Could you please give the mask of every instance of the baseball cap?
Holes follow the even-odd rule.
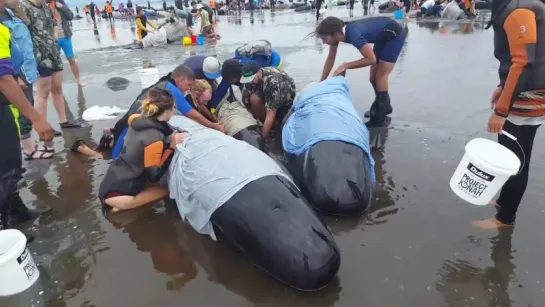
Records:
[[[199,4],[196,5],[196,9],[202,9],[205,7],[203,5],[199,3]]]
[[[246,63],[242,66],[242,76],[240,80],[240,84],[250,83],[254,80],[255,74],[259,72],[261,68],[259,64],[255,61],[251,61]]]
[[[206,78],[210,80],[214,80],[220,77],[221,77],[221,65],[217,58],[213,57],[207,57],[204,59],[203,66],[203,72]]]

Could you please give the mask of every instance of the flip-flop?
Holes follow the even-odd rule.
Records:
[[[60,124],[61,129],[66,129],[77,128],[81,128],[82,126],[80,124],[68,121],[67,122],[61,123]]]
[[[26,161],[39,160],[46,160],[51,159],[53,158],[53,154],[47,152],[37,151],[39,150],[35,150],[29,154],[25,152],[22,153],[25,155],[25,159]],[[41,154],[37,157],[34,157],[35,154],[39,152]],[[52,156],[46,157],[43,156],[48,154],[52,154],[50,155]]]
[[[36,144],[34,148],[35,151],[39,151],[49,153],[54,153],[55,151],[54,149],[43,145],[40,145]],[[41,146],[43,149],[43,150],[40,148]]]

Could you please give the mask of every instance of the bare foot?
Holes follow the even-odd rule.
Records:
[[[507,227],[512,226],[514,225],[508,225],[501,222],[495,218],[491,218],[483,220],[477,221],[472,222],[473,226],[478,227],[482,229],[497,229],[503,227]]]
[[[119,212],[120,210],[120,209],[113,207],[112,207],[110,212],[113,213]]]
[[[110,135],[113,134],[112,129],[110,128],[104,128],[103,131],[103,133]]]
[[[496,200],[493,200],[489,202],[489,205],[491,205],[495,207],[498,207],[499,206]]]
[[[86,83],[82,82],[84,81],[78,80],[76,82],[79,87],[82,87],[86,85]]]

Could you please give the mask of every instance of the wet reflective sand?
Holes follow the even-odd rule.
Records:
[[[302,293],[286,288],[249,263],[228,245],[197,234],[181,222],[174,204],[167,203],[106,218],[95,196],[109,160],[94,160],[70,153],[63,143],[72,137],[68,131],[53,144],[60,153],[53,160],[25,163],[27,170],[21,189],[23,199],[31,205],[51,205],[57,210],[50,216],[41,218],[28,227],[38,235],[31,249],[42,270],[41,282],[18,298],[0,298],[0,306],[376,306],[542,306],[545,299],[545,268],[541,262],[544,257],[545,210],[542,206],[545,164],[539,159],[545,155],[542,135],[537,136],[530,181],[514,230],[484,231],[470,226],[473,220],[492,216],[495,209],[470,205],[460,200],[449,190],[448,181],[463,153],[463,147],[469,135],[485,129],[490,110],[489,98],[497,83],[497,61],[492,57],[492,31],[482,31],[482,23],[464,24],[410,21],[407,25],[409,33],[406,45],[391,79],[391,95],[394,111],[389,127],[371,129],[377,176],[375,198],[368,214],[353,218],[325,218],[342,252],[342,262],[338,277],[327,289],[316,293]],[[113,47],[133,40],[130,23],[116,21],[115,32],[104,22],[97,27],[98,39],[85,21],[75,22],[74,45],[86,86],[78,90],[66,65],[64,90],[73,118],[79,118],[86,107],[97,105],[129,106],[141,90],[137,72],[144,60],[151,59],[164,74],[180,63],[191,53],[215,54],[222,60],[227,58],[237,45],[252,39],[268,39],[284,58],[284,67],[295,79],[299,88],[318,79],[328,50],[313,38],[304,39],[315,25],[312,13],[257,13],[235,17],[221,17],[217,28],[224,38],[215,46],[184,48],[178,45],[150,50],[127,50]],[[368,68],[347,73],[354,102],[361,114],[371,105],[373,95],[368,79]],[[102,128],[112,126],[114,121],[92,122],[79,133],[95,140],[100,138]],[[112,91],[106,87],[107,79],[120,76],[132,81],[126,90]],[[342,45],[337,64],[358,58],[357,50]],[[349,16],[343,7],[332,11],[335,16]],[[52,123],[59,122],[51,106],[48,116]],[[493,137],[482,131],[478,136]]]

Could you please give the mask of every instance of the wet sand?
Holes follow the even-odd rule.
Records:
[[[537,137],[528,189],[521,205],[516,228],[500,231],[484,231],[470,226],[473,220],[493,216],[494,208],[473,206],[457,198],[447,184],[463,153],[463,146],[471,134],[481,131],[477,136],[494,138],[484,132],[490,112],[489,98],[497,83],[497,61],[493,58],[492,31],[482,31],[482,24],[471,25],[471,33],[463,33],[467,26],[432,22],[417,23],[411,20],[408,24],[409,36],[397,66],[391,77],[391,95],[394,111],[389,127],[371,129],[377,177],[374,200],[368,214],[353,218],[325,218],[342,252],[342,263],[337,279],[325,290],[314,293],[301,293],[281,285],[244,259],[231,246],[200,235],[181,222],[176,207],[171,203],[115,215],[108,220],[103,214],[96,194],[109,161],[89,159],[69,152],[65,147],[66,134],[56,139],[54,146],[60,152],[53,160],[24,163],[27,170],[21,189],[22,198],[30,205],[49,205],[56,209],[51,216],[41,218],[27,228],[37,233],[37,239],[30,247],[42,273],[40,283],[16,299],[0,298],[1,306],[316,306],[540,306],[545,300],[545,268],[540,261],[544,258],[545,208],[541,206],[544,164],[539,159],[545,155],[542,133]],[[75,22],[74,46],[86,86],[79,91],[66,65],[64,89],[66,100],[74,117],[78,118],[86,107],[97,105],[129,106],[141,90],[137,72],[143,60],[151,58],[164,74],[183,61],[191,52],[214,54],[224,61],[240,43],[255,39],[268,39],[283,57],[285,68],[300,88],[319,77],[328,50],[313,38],[303,39],[315,26],[313,13],[264,12],[234,17],[220,17],[217,30],[224,37],[216,46],[184,48],[180,45],[133,51],[110,47],[133,41],[129,23],[116,21],[115,40],[105,22],[98,27],[100,43],[84,20]],[[372,102],[373,92],[368,81],[368,69],[348,71],[347,77],[357,110],[363,115]],[[113,76],[126,77],[132,82],[126,90],[114,92],[106,87],[106,81]],[[112,126],[114,121],[91,122],[84,132],[97,141],[103,128]],[[341,45],[337,64],[358,58],[357,50]],[[335,16],[348,16],[347,9],[339,8],[332,11]],[[48,107],[51,123],[58,123],[53,107]]]

